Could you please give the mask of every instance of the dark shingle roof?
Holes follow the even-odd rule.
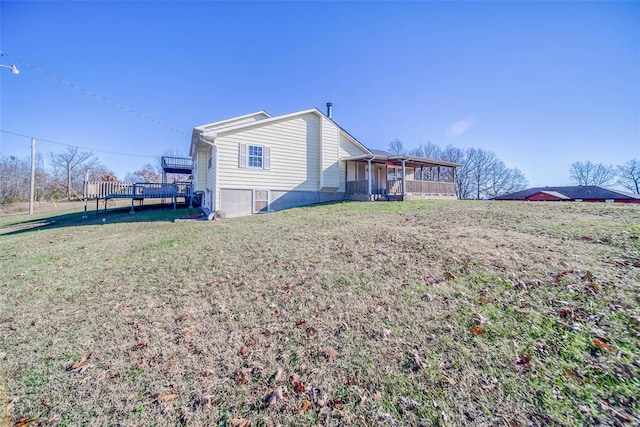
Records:
[[[585,200],[596,199],[600,200],[613,199],[640,200],[640,195],[633,194],[623,191],[609,189],[597,186],[563,186],[561,187],[535,187],[495,197],[494,200],[524,200],[533,195],[540,192],[555,192],[565,196],[571,199],[583,199]]]

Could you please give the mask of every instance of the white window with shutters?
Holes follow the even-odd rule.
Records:
[[[269,170],[271,157],[270,151],[270,147],[260,145],[244,144],[239,144],[239,168],[252,168]]]
[[[253,189],[253,208],[252,212],[257,213],[270,212],[270,206],[269,208],[270,200],[270,191],[262,189]]]

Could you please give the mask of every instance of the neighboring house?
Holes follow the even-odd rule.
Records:
[[[274,117],[263,111],[195,127],[192,134],[190,153],[193,163],[193,179],[194,191],[202,196],[202,207],[212,212],[217,212],[224,216],[240,216],[324,202],[344,200],[360,200],[430,198],[456,198],[455,169],[459,164],[411,156],[395,155],[378,150],[370,150],[330,119],[330,105],[327,115],[315,108]]]
[[[565,186],[561,187],[541,187],[531,188],[512,193],[499,196],[494,198],[494,200],[509,200],[532,201],[573,201],[598,202],[640,203],[640,195],[618,190],[605,188],[597,186]]]

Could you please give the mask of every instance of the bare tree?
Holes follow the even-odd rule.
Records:
[[[622,185],[625,188],[637,194],[640,194],[640,160],[636,159],[633,159],[628,161],[622,165],[617,166],[618,184]]]
[[[71,194],[73,190],[72,185],[72,181],[80,176],[82,176],[87,167],[95,162],[96,160],[93,153],[89,151],[82,151],[77,147],[73,147],[69,146],[65,152],[59,153],[49,153],[49,159],[53,167],[57,172],[61,172],[66,177],[66,189],[67,199],[71,201]]]
[[[390,153],[397,155],[401,154],[405,154],[406,152],[402,143],[398,138],[395,138],[395,139],[389,142],[388,149]]]
[[[409,154],[421,157],[432,159],[441,159],[442,155],[442,151],[439,146],[435,144],[428,140],[425,144],[421,144],[416,148],[409,151]]]
[[[15,201],[24,200],[28,195],[30,168],[30,162],[13,156],[8,157],[0,157],[0,204],[10,203]]]
[[[589,161],[584,162],[580,161],[573,163],[570,168],[570,177],[576,184],[586,186],[598,186],[610,184],[613,182],[616,177],[616,171],[613,165],[606,165],[602,163],[593,163]]]
[[[155,167],[151,164],[147,163],[139,170],[132,173],[128,173],[125,178],[126,181],[133,182],[161,182],[161,175]]]
[[[528,181],[522,172],[517,168],[508,168],[500,161],[490,175],[490,184],[487,196],[494,197],[500,195],[522,190],[528,185]]]

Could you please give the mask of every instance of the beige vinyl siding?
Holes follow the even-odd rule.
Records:
[[[207,160],[208,150],[199,150],[197,153],[196,159],[194,163],[195,168],[194,173],[194,178],[196,182],[195,191],[204,191],[207,187]]]
[[[217,154],[217,147],[211,147],[207,150],[205,158],[208,158],[209,152],[211,152],[212,160],[212,167],[206,169],[206,177],[207,187],[213,194],[214,205],[210,206],[212,210],[217,210],[219,205],[219,191],[217,191],[216,183],[217,175],[217,168],[216,170],[217,162],[216,156]],[[209,165],[206,163],[205,167]]]
[[[285,190],[310,191],[318,191],[319,171],[319,117],[314,114],[307,114],[221,135],[215,140],[218,147],[218,189],[251,189],[255,188]],[[271,155],[270,170],[239,167],[239,144],[269,146]]]
[[[339,158],[362,155],[363,154],[369,154],[341,133],[339,141]],[[338,191],[343,192],[345,191],[345,175],[346,161],[339,161],[339,187]],[[353,180],[355,178],[354,174],[355,168],[352,162],[349,167],[349,171],[350,175],[349,180]]]
[[[340,130],[336,125],[326,118],[322,117],[322,177],[322,190],[338,189],[340,182],[339,149],[339,136]]]

